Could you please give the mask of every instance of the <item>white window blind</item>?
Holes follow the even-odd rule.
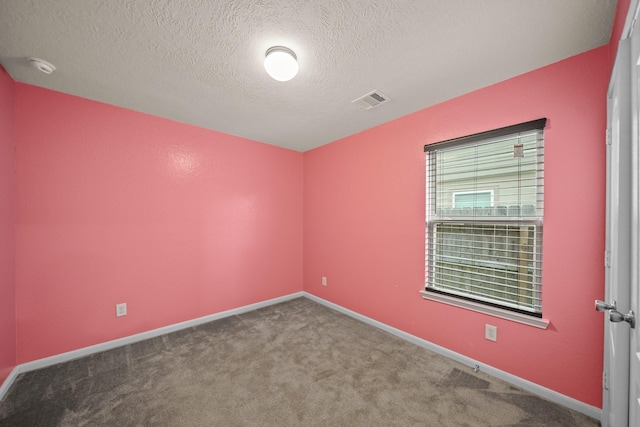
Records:
[[[542,240],[544,187],[544,154],[543,131],[546,119],[535,121],[435,144],[425,145],[427,176],[426,291],[442,293],[535,316],[541,317]]]

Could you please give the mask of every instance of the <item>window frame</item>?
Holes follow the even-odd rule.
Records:
[[[429,259],[428,245],[435,243],[428,240],[435,238],[432,228],[434,223],[446,225],[447,221],[439,220],[434,222],[433,218],[426,216],[426,239],[427,249],[425,253],[425,287],[420,292],[423,298],[495,316],[544,329],[548,327],[549,322],[542,317],[542,307],[539,311],[531,310],[522,310],[508,305],[475,295],[467,296],[454,292],[432,288],[426,276]],[[546,124],[546,118],[528,122],[437,143],[425,145],[425,152],[434,151],[436,147],[443,146],[448,149],[469,146],[474,143],[536,130],[543,132]],[[495,225],[501,224],[512,226],[534,226],[534,240],[536,245],[542,242],[543,212],[530,218],[519,216],[515,218],[494,216],[482,218],[478,217],[449,219],[450,223],[461,223],[476,227],[480,224]],[[491,206],[495,202],[493,190],[482,189],[477,191],[468,191],[452,192],[452,207],[454,206],[456,193],[467,194],[478,192],[486,193],[491,191]],[[427,187],[427,215],[432,207],[433,200],[429,200],[430,196],[435,197]],[[534,266],[541,266],[542,252],[534,256]],[[535,290],[540,290],[542,272],[540,272]],[[544,187],[542,177],[542,184],[536,176],[537,183],[535,188]],[[427,174],[426,186],[432,185]],[[428,163],[426,170],[430,170]],[[541,234],[535,238],[537,232]]]

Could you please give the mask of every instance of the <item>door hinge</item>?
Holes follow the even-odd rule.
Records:
[[[602,381],[602,385],[604,390],[608,390],[609,388],[608,389],[607,375],[606,371],[603,371]]]
[[[606,145],[611,145],[612,143],[612,135],[611,128],[607,128],[606,131]]]
[[[607,269],[608,268],[611,266],[611,252],[606,250],[605,249],[604,256],[604,265]]]

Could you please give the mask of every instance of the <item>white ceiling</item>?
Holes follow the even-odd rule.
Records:
[[[608,43],[617,0],[150,0],[0,0],[0,62],[15,80],[299,151],[313,148],[451,98]],[[277,82],[269,77],[262,66],[265,50],[274,45],[284,45],[297,52],[300,73],[290,82]],[[375,89],[392,99],[369,111],[356,106],[351,101]],[[58,69],[49,76],[29,66],[26,57],[39,57],[54,64]]]

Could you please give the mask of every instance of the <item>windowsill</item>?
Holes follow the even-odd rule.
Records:
[[[447,295],[420,290],[420,293],[424,299],[426,299],[466,309],[493,316],[542,329],[547,329],[549,325],[549,320],[542,318],[538,318],[519,313],[466,300]]]

